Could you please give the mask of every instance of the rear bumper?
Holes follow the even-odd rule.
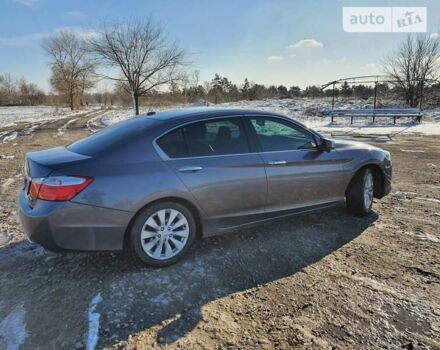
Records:
[[[81,204],[70,202],[54,202],[38,200],[32,208],[29,204],[23,191],[19,196],[20,220],[26,234],[30,240],[41,245],[48,250],[57,251],[71,250],[86,251],[121,250],[123,247],[124,235],[133,213]]]

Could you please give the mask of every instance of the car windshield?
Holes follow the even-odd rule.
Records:
[[[76,153],[92,156],[99,154],[113,145],[118,144],[128,139],[147,129],[157,121],[144,118],[132,118],[108,127],[94,134],[79,140],[67,146],[68,149]]]

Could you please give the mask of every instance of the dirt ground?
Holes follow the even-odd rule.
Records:
[[[440,349],[440,137],[400,136],[379,145],[391,152],[394,168],[393,193],[374,204],[374,213],[362,218],[352,216],[343,208],[289,218],[199,242],[182,262],[167,268],[157,269],[145,267],[124,253],[74,253],[58,255],[45,253],[42,249],[27,242],[18,221],[16,199],[22,184],[20,168],[25,152],[66,144],[88,133],[84,125],[97,114],[88,114],[69,124],[65,121],[49,122],[27,133],[25,124],[17,138],[0,144],[0,254],[0,349],[69,349],[96,348],[135,349]]]

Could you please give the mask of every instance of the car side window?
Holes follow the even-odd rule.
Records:
[[[263,152],[309,149],[316,148],[316,141],[310,133],[284,120],[266,117],[250,117],[251,123],[254,129]]]
[[[222,155],[245,153],[250,152],[248,141],[242,122],[240,118],[229,118],[225,119],[219,119],[197,122],[183,127],[184,131],[185,139],[187,143],[190,156],[196,157],[199,156]]]
[[[156,142],[162,150],[166,153],[168,157],[173,158],[179,158],[188,157],[189,153],[184,139],[183,133],[183,129],[179,128],[174,130],[163,136]]]
[[[202,121],[193,123],[174,130],[160,138],[157,143],[162,150],[171,158],[195,157],[206,156],[235,154],[246,153],[250,152],[247,136],[242,122],[240,118],[227,118],[225,119],[218,119]]]

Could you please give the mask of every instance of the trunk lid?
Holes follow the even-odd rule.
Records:
[[[80,161],[90,159],[91,157],[73,152],[64,147],[57,147],[46,150],[27,153],[25,162],[24,175],[31,178],[48,176],[53,171],[59,169]]]

